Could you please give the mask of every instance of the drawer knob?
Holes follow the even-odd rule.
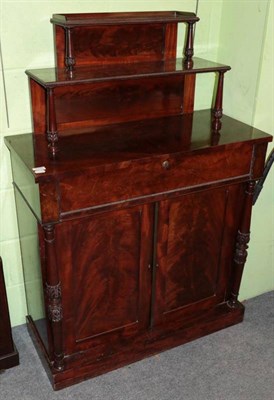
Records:
[[[162,162],[162,166],[165,170],[169,169],[170,165],[169,161],[166,160]]]

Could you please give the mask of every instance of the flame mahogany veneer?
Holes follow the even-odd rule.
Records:
[[[87,378],[95,376],[242,321],[244,308],[237,298],[247,252],[254,185],[262,174],[269,135],[222,114],[222,104],[224,75],[231,67],[193,57],[193,24],[199,20],[194,13],[172,12],[144,13],[72,14],[54,15],[51,21],[54,26],[56,58],[56,68],[27,71],[30,83],[34,133],[5,138],[11,154],[28,308],[29,329],[55,389],[60,389]],[[195,78],[198,73],[216,73],[217,80],[212,110],[194,111]],[[179,22],[187,24],[184,58],[176,58],[177,40],[177,26]],[[45,167],[43,174],[32,168]]]

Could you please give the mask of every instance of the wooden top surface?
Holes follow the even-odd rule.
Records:
[[[72,27],[75,26],[105,25],[124,24],[153,23],[157,22],[161,23],[170,22],[195,22],[199,20],[195,13],[180,11],[161,11],[155,12],[128,12],[106,13],[90,13],[58,14],[54,14],[50,21],[55,24]]]
[[[95,66],[81,67],[76,68],[72,75],[65,69],[51,68],[28,70],[27,69],[26,74],[45,87],[54,87],[78,83],[83,83],[105,81],[122,79],[146,77],[151,76],[163,76],[177,74],[205,73],[219,71],[227,71],[231,68],[228,66],[199,58],[193,58],[193,65],[190,69],[185,65],[183,57],[172,60],[116,64]]]
[[[268,142],[272,140],[272,136],[243,123],[226,116],[222,117],[222,127],[218,143],[212,144],[211,121],[211,110],[196,111],[192,114],[183,115],[111,125],[86,129],[81,135],[75,131],[71,131],[69,135],[60,138],[58,159],[54,161],[49,159],[46,138],[42,134],[37,138],[33,152],[32,133],[6,137],[5,141],[10,150],[16,152],[30,170],[34,167],[46,166],[46,174],[33,174],[37,182],[59,178],[69,173],[74,173],[93,168],[97,170],[111,168],[118,163],[123,163],[123,167],[133,160],[139,160],[162,156],[166,157],[177,154],[185,155],[209,152],[214,149],[229,146],[243,142]]]

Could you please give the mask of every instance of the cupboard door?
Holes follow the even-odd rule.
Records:
[[[96,345],[103,353],[102,346],[112,345],[124,342],[146,328],[148,324],[149,315],[150,287],[151,272],[148,267],[151,257],[151,239],[152,235],[151,212],[149,206],[140,206],[121,210],[97,214],[88,218],[84,218],[62,223],[57,229],[57,236],[58,246],[61,250],[59,256],[61,268],[61,280],[64,303],[63,308],[63,324],[65,351],[68,355],[79,350],[92,347],[96,353]]]
[[[243,196],[242,186],[233,186],[201,191],[189,194],[173,199],[160,202],[158,214],[157,247],[155,282],[154,324],[159,324],[180,318],[186,318],[202,312],[219,303],[223,302],[228,288],[228,281],[233,253],[234,241],[238,225],[239,213]]]

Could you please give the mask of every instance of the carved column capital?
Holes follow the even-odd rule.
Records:
[[[67,57],[65,57],[65,63],[66,67],[70,70],[73,69],[73,68],[75,64],[75,59],[73,57],[69,56]]]
[[[48,299],[51,300],[55,299],[56,300],[60,300],[61,298],[61,286],[60,282],[56,285],[48,285],[50,284],[46,283],[46,294]]]

